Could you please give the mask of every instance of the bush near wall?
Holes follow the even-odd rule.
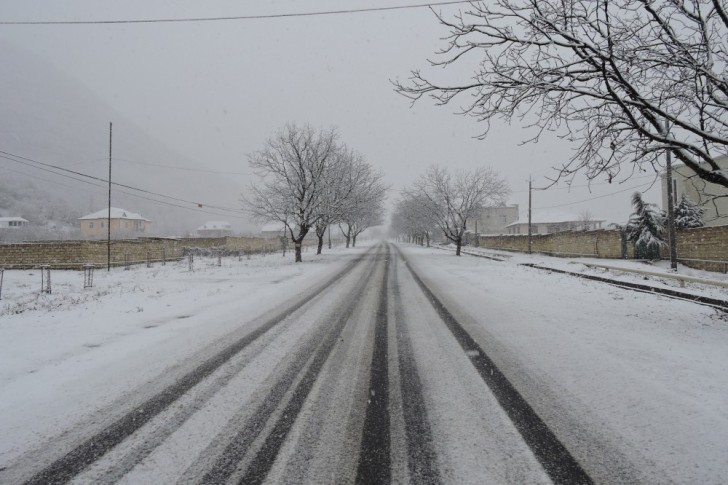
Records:
[[[266,250],[280,250],[279,240],[268,240],[261,238],[228,236],[217,238],[142,238],[130,240],[111,240],[111,266],[143,263],[147,261],[158,262],[164,260],[174,260],[182,257],[183,248],[196,248],[223,249],[229,251],[244,251],[254,253]],[[107,263],[107,242],[102,240],[85,241],[46,241],[6,244],[0,244],[0,267],[11,269],[26,269],[46,265],[59,269],[81,269],[86,263],[104,267]]]

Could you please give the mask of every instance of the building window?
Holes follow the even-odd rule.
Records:
[[[103,221],[100,223],[100,227],[103,228],[105,227],[105,225]]]
[[[94,224],[93,222],[89,222],[88,225],[89,229],[90,229],[94,228]]]

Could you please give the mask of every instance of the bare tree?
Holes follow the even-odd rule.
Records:
[[[358,235],[368,228],[377,225],[382,224],[384,211],[383,205],[386,198],[386,192],[388,188],[383,182],[383,174],[356,153],[348,157],[349,162],[346,169],[342,187],[346,188],[342,192],[342,196],[337,203],[339,227],[346,240],[346,247],[355,246]]]
[[[591,211],[586,209],[579,213],[578,219],[579,225],[581,230],[585,231],[590,230],[593,220],[594,222],[594,217]]]
[[[408,242],[415,243],[429,247],[433,234],[437,228],[432,220],[428,218],[421,204],[416,199],[404,197],[399,200],[396,204],[392,216],[390,230],[391,234],[397,237],[404,235]]]
[[[261,180],[250,185],[250,197],[242,199],[249,211],[257,220],[282,222],[288,231],[295,248],[295,262],[302,262],[301,249],[304,238],[322,214],[322,207],[324,203],[325,173],[336,151],[337,136],[334,130],[324,131],[317,131],[307,125],[303,126],[288,124],[267,141],[264,148],[249,157],[249,163]]]
[[[456,255],[460,255],[464,234],[467,228],[467,221],[482,208],[502,204],[510,193],[509,185],[492,168],[482,168],[471,171],[457,171],[453,176],[444,168],[432,166],[409,188],[403,191],[404,196],[418,206],[426,218],[432,221],[444,233],[445,237],[456,244]]]
[[[728,151],[728,12],[725,2],[716,0],[497,0],[471,3],[468,9],[449,19],[438,14],[438,20],[450,30],[446,45],[432,64],[443,67],[464,65],[476,74],[459,84],[441,83],[414,70],[409,84],[394,83],[398,92],[416,101],[427,94],[443,105],[467,95],[462,112],[485,122],[485,137],[492,120],[518,118],[540,129],[531,141],[536,141],[544,130],[553,131],[579,146],[572,158],[560,167],[556,179],[583,170],[590,180],[603,174],[610,182],[627,166],[625,178],[651,167],[657,171],[663,166],[659,156],[669,150],[702,179],[728,188],[728,171],[721,170],[714,158]]]

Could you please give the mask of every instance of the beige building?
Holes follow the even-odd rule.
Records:
[[[489,207],[481,209],[476,217],[468,221],[468,231],[480,234],[507,234],[506,227],[511,224],[517,221],[519,217],[519,209],[517,204],[505,205],[493,207]]]
[[[576,215],[564,213],[543,213],[540,211],[534,211],[531,220],[531,230],[532,234],[549,234],[568,231],[587,231],[601,229],[605,220],[598,220],[589,218],[588,220]],[[506,231],[507,234],[528,234],[528,216],[507,226]]]
[[[151,221],[138,214],[130,212],[120,208],[111,207],[110,219],[111,235],[114,238],[131,238],[148,235]],[[109,209],[103,209],[94,213],[79,218],[81,232],[84,238],[97,239],[107,237],[108,231],[108,223]]]
[[[728,225],[728,188],[708,182],[700,178],[687,166],[681,164],[673,166],[673,193],[675,206],[679,203],[684,194],[694,202],[700,204],[704,210],[703,219],[704,226],[713,226]],[[667,210],[667,187],[666,174],[662,173],[662,204],[663,210]],[[728,169],[728,156],[722,156],[715,159],[716,163],[723,169]]]

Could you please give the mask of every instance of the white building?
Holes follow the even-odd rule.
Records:
[[[705,226],[713,226],[728,225],[728,189],[722,186],[708,182],[700,178],[688,167],[682,164],[673,165],[672,171],[674,204],[677,205],[685,194],[689,199],[698,204],[704,209],[703,222]],[[663,210],[667,211],[667,187],[666,174],[662,173],[662,204]],[[718,166],[724,169],[728,169],[728,156],[722,156],[715,159]]]
[[[196,229],[197,235],[200,237],[221,237],[228,236],[232,234],[232,227],[230,223],[226,221],[209,221],[204,224]]]
[[[14,229],[29,226],[29,221],[21,217],[0,217],[0,229],[11,228],[9,229]]]

